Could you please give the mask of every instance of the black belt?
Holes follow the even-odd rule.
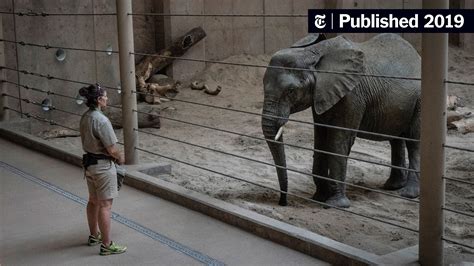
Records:
[[[113,157],[109,155],[101,154],[88,153],[85,155],[91,156],[89,157],[96,158],[98,160],[106,159],[113,160]]]
[[[101,154],[87,153],[83,155],[83,158],[82,163],[85,169],[86,168],[91,165],[96,165],[98,162],[98,160],[113,160],[114,158],[108,155]]]

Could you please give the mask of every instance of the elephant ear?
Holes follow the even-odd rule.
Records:
[[[317,33],[313,33],[306,36],[299,40],[290,47],[293,48],[302,48],[307,47],[320,42],[327,39],[325,35],[326,34],[320,33],[322,34]]]
[[[319,115],[328,110],[342,99],[347,94],[353,90],[359,84],[361,77],[360,75],[321,73],[325,71],[347,72],[358,73],[364,73],[364,55],[362,51],[353,49],[337,49],[321,56],[321,58],[315,67],[317,72],[316,74],[316,86],[313,93],[314,107],[317,114]]]

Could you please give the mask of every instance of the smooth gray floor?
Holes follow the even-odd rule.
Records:
[[[112,240],[128,246],[128,250],[125,254],[102,257],[98,255],[99,248],[85,245],[88,234],[85,207],[78,203],[10,171],[0,166],[0,265],[105,265],[109,264],[126,265],[201,265],[200,261],[122,224],[112,220]],[[209,217],[129,187],[125,186],[118,197],[114,202],[113,211],[121,216],[150,229],[190,249],[228,265],[328,265],[324,262],[263,239]],[[87,200],[87,188],[82,175],[82,169],[24,148],[0,139],[0,161],[13,166],[31,175]]]

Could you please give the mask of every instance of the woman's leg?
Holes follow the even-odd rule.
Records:
[[[106,200],[99,200],[98,222],[98,225],[102,235],[102,241],[103,245],[107,247],[110,245],[111,239],[110,235],[111,223],[111,211],[113,199],[108,199]]]
[[[97,236],[98,236],[99,230],[98,224],[99,214],[99,206],[98,201],[96,196],[90,195],[89,196],[89,200],[87,206],[87,217],[90,233],[90,235]]]

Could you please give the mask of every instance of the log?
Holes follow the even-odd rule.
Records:
[[[75,137],[79,137],[80,135],[81,134],[74,130],[59,128],[52,128],[54,129],[50,129],[42,131],[38,134],[39,137],[47,140],[49,139],[60,138]]]
[[[455,127],[455,129],[463,134],[473,133],[474,131],[474,119],[461,119],[463,120],[455,121],[452,123]]]
[[[164,49],[155,55],[169,56],[174,57],[179,57],[183,55],[188,49],[203,39],[206,35],[205,31],[200,27],[196,27],[191,30],[184,35],[177,39],[171,46]],[[136,66],[136,74],[137,78],[142,78],[145,82],[152,75],[156,73],[172,63],[174,59],[170,58],[166,58],[155,56],[145,56]],[[151,63],[151,72],[149,69],[150,65]]]
[[[137,106],[139,114],[137,114],[138,118],[138,128],[160,128],[160,119],[158,115],[160,114],[159,108],[155,106],[146,104],[138,104]],[[109,119],[112,123],[113,127],[117,129],[122,128],[122,113],[121,106],[118,105],[113,107],[110,106],[104,109],[103,112]]]
[[[149,80],[149,82],[145,84],[144,90],[148,93],[141,97],[141,99],[150,104],[155,104],[160,103],[167,100],[167,98],[162,98],[162,95],[166,97],[171,98],[175,97],[178,92],[182,82],[176,81],[166,76],[162,75],[153,75]]]
[[[459,107],[458,111],[454,111],[448,110],[447,115],[447,128],[456,130],[464,134],[470,133],[474,132],[474,123],[473,110],[469,108],[465,108]]]
[[[460,120],[464,118],[464,115],[455,111],[448,111],[447,114],[447,124],[448,128],[453,128],[453,124],[452,123],[456,121]]]
[[[462,106],[459,101],[460,99],[460,98],[454,95],[448,95],[447,98],[447,109],[450,110],[457,110],[455,109],[459,106]]]

